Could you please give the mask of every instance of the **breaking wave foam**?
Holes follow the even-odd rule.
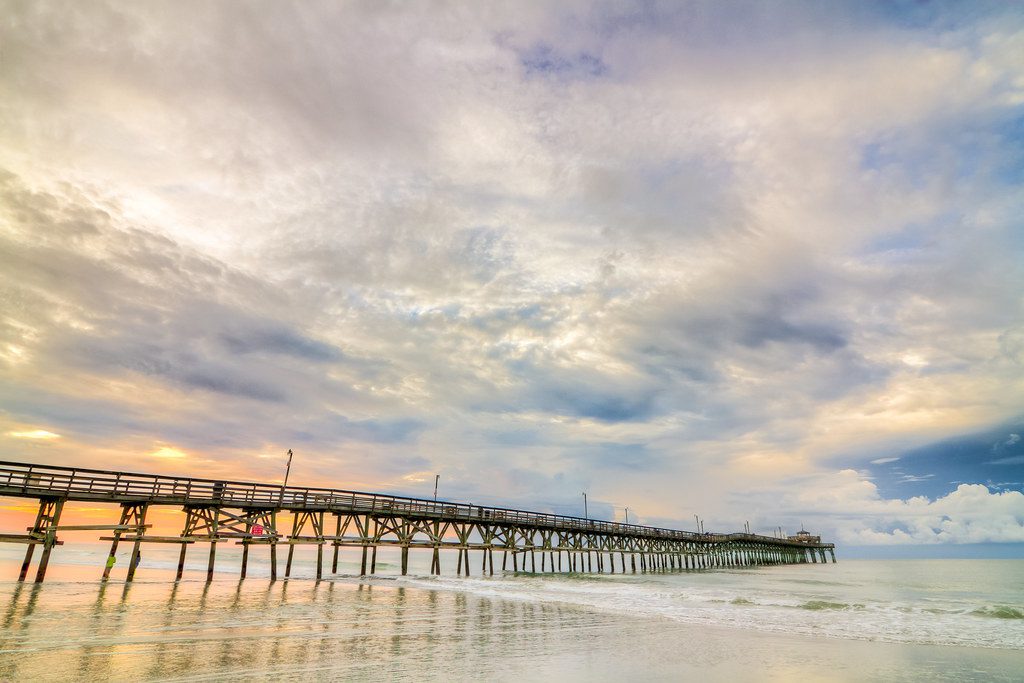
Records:
[[[515,600],[552,601],[631,616],[665,618],[681,622],[807,635],[891,642],[1024,649],[1024,608],[951,592],[933,591],[916,594],[903,588],[895,598],[870,582],[809,582],[802,584],[778,579],[788,571],[801,571],[800,567],[758,571],[682,573],[658,575],[515,575],[463,578],[448,577],[404,578],[402,582],[435,589],[465,591],[484,597]]]

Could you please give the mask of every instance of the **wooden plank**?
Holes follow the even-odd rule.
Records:
[[[117,540],[128,542],[157,543],[181,543],[190,544],[198,542],[211,542],[211,540],[206,538],[198,537],[169,537],[147,536],[137,537],[122,536]],[[102,537],[98,540],[107,541],[112,541],[116,538],[112,536],[108,537]],[[218,542],[217,540],[213,540],[212,542]]]
[[[151,528],[153,526],[148,524],[139,526],[115,525],[62,525],[55,527],[50,527],[49,530],[56,531],[87,531],[91,530],[130,531],[137,531],[141,529]],[[32,531],[31,527],[26,530]]]
[[[247,545],[275,545],[282,542],[276,539],[262,538],[256,537],[250,540],[238,540],[233,544],[242,546]]]
[[[45,540],[31,535],[9,534],[0,534],[0,542],[7,543],[22,543],[32,545],[44,544]],[[57,540],[54,545],[63,545],[64,541]]]
[[[283,534],[272,535],[264,534],[257,535],[251,534],[247,534],[240,532],[218,532],[217,537],[224,539],[231,539],[235,538],[240,539],[267,540],[284,538]]]

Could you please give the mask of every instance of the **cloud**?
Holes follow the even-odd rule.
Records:
[[[1024,455],[1019,456],[1011,456],[994,460],[989,462],[989,464],[1000,465],[1015,465],[1024,464]]]
[[[919,475],[915,475],[905,474],[900,476],[900,480],[904,482],[919,482],[928,480],[935,477],[936,474],[930,473],[928,474]]]
[[[307,338],[291,330],[283,328],[276,329],[262,329],[234,330],[224,333],[221,338],[225,345],[232,353],[241,354],[264,352],[296,356],[303,359],[323,362],[341,359],[341,352],[331,345]]]
[[[573,55],[561,53],[548,44],[539,43],[526,50],[520,51],[520,61],[528,76],[549,76],[561,78],[578,78],[599,77],[605,75],[609,67],[597,56],[583,52]]]
[[[19,439],[42,440],[51,440],[61,438],[61,435],[45,430],[39,429],[34,430],[20,431],[13,431],[7,432],[7,436]]]
[[[13,431],[44,424],[81,452],[149,453],[155,443],[173,444],[223,469],[277,477],[247,455],[301,445],[309,477],[396,486],[411,472],[443,471],[453,491],[552,505],[588,486],[596,499],[650,501],[649,517],[671,518],[683,504],[728,516],[729,490],[771,491],[781,480],[897,453],[1007,423],[1023,405],[1020,133],[1024,23],[1006,8],[743,7],[732,4],[477,4],[454,7],[185,3],[162,5],[18,5],[0,23],[5,49],[0,117],[0,413]],[[917,479],[987,481],[983,460],[955,473],[913,462]],[[30,440],[14,440],[15,456],[31,457]],[[677,482],[697,482],[701,489],[681,498]],[[1016,466],[1015,452],[1000,452],[992,462]]]
[[[951,493],[933,498],[921,496],[904,499],[882,497],[875,485],[853,470],[844,470],[832,473],[825,473],[803,481],[793,491],[779,491],[778,512],[793,526],[795,520],[801,520],[809,527],[821,528],[840,543],[856,545],[966,543],[1003,543],[1024,541],[1024,493],[1016,490],[994,491],[982,484],[960,484]]]

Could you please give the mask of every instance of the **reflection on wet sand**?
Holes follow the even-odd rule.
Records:
[[[637,619],[562,603],[500,598],[380,580],[372,583],[228,580],[207,583],[200,576],[178,582],[159,576],[132,584],[100,583],[91,571],[85,580],[54,581],[39,585],[0,583],[0,602],[3,606],[0,636],[0,680],[159,680],[163,681],[275,679],[382,680],[535,680],[539,677],[568,681],[639,677],[645,680],[677,680],[688,675],[708,680],[724,680],[763,670],[795,678],[814,679],[826,669],[798,656],[809,642],[775,635],[697,628],[660,619]],[[939,649],[916,649],[882,644],[819,640],[809,641],[831,658],[827,671],[833,680],[861,679],[860,662],[870,658],[875,669],[892,674],[905,671],[907,662],[935,656]],[[943,652],[942,667],[932,664],[929,671],[962,675],[973,660],[957,668],[957,656]],[[1010,659],[1018,653],[986,653],[986,663],[1002,656],[1006,672],[1017,670]],[[744,649],[735,649],[737,633],[741,633]]]
[[[147,675],[152,678],[156,677],[162,672],[173,669],[175,664],[179,665],[182,671],[186,671],[190,668],[192,660],[190,656],[184,661],[176,661],[171,659],[168,652],[168,648],[158,646],[155,650],[152,664],[147,671]],[[160,622],[160,630],[167,634],[172,630],[174,621],[174,609],[180,586],[179,582],[175,582],[170,589]]]

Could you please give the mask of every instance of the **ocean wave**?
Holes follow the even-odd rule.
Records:
[[[795,578],[790,578],[785,580],[786,583],[806,585],[837,586],[850,586],[855,584],[846,583],[846,582],[835,581],[815,579]]]
[[[857,606],[839,602],[834,602],[822,600],[811,600],[798,605],[799,609],[814,610],[845,610],[863,606]]]
[[[1024,609],[1003,605],[996,605],[994,606],[987,606],[976,609],[970,612],[973,615],[993,618],[1014,620],[1019,619],[1024,619]]]

